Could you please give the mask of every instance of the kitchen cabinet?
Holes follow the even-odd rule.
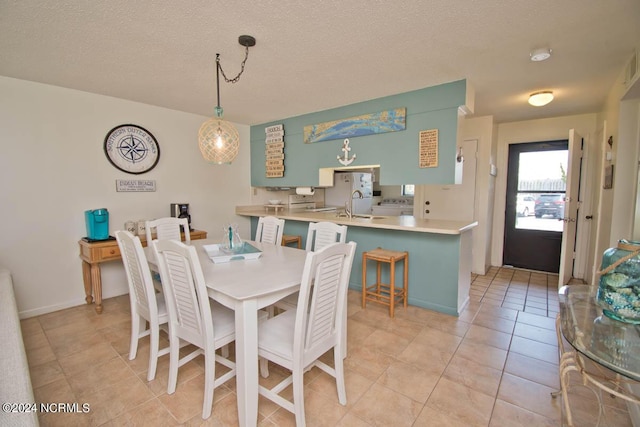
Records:
[[[457,149],[457,130],[460,107],[464,106],[471,110],[468,84],[465,79],[440,85],[322,111],[251,126],[251,184],[256,187],[291,186],[320,186],[320,169],[341,167],[336,157],[341,155],[344,138],[308,144],[303,143],[303,134],[305,126],[401,107],[406,108],[406,129],[402,131],[375,134],[350,138],[351,155],[356,154],[356,159],[349,167],[360,167],[364,165],[379,165],[383,173],[379,178],[380,185],[424,184],[453,184],[455,180],[455,161]],[[282,124],[284,128],[284,177],[266,178],[265,127]],[[420,131],[438,128],[438,167],[420,168],[418,164],[419,136]]]

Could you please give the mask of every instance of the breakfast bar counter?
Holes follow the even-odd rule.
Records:
[[[349,287],[355,290],[362,290],[362,253],[380,247],[391,250],[409,252],[409,280],[408,303],[414,305],[453,315],[459,315],[468,303],[471,278],[471,267],[472,229],[477,226],[477,222],[417,219],[412,216],[399,216],[339,217],[335,211],[312,212],[285,208],[275,212],[271,209],[267,211],[263,206],[237,206],[236,215],[250,217],[252,225],[251,236],[255,235],[257,219],[262,216],[274,216],[285,220],[285,234],[302,236],[302,247],[305,247],[308,223],[326,221],[348,226],[347,241],[358,242]]]
[[[236,207],[236,214],[250,217],[273,216],[287,220],[313,222],[326,221],[349,226],[384,229],[425,233],[448,234],[460,234],[477,226],[477,222],[424,219],[417,219],[413,216],[408,215],[396,216],[366,215],[355,216],[351,218],[338,216],[337,211],[311,212],[304,210],[292,210],[285,208],[276,211],[254,206]]]

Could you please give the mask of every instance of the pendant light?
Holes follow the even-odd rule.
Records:
[[[245,46],[245,57],[241,64],[241,69],[238,75],[231,79],[227,78],[220,64],[220,54],[216,54],[216,73],[217,105],[214,111],[214,116],[202,124],[199,130],[198,141],[199,139],[199,148],[204,159],[209,162],[216,164],[231,164],[238,154],[239,146],[239,135],[237,129],[229,122],[223,120],[223,110],[220,104],[220,73],[227,83],[236,83],[240,78],[243,72],[248,56],[249,47],[253,46],[257,43],[254,37],[246,35],[241,35],[238,40],[240,45]]]

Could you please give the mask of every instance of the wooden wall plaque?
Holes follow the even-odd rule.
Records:
[[[419,168],[425,168],[438,167],[438,129],[420,131],[419,138]]]
[[[265,127],[265,163],[266,177],[269,178],[284,177],[284,129],[283,124],[276,125]]]

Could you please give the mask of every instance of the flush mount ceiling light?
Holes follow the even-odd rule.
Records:
[[[220,54],[216,54],[216,73],[217,105],[214,111],[216,115],[202,124],[199,130],[199,148],[204,159],[209,162],[216,164],[231,164],[237,155],[239,148],[239,136],[238,132],[234,126],[222,118],[223,114],[223,110],[220,104],[220,85],[219,80],[220,72],[227,83],[234,83],[238,82],[244,70],[248,55],[249,48],[255,45],[256,41],[253,36],[243,35],[238,38],[239,44],[245,47],[245,57],[241,64],[241,69],[238,75],[231,79],[227,78],[220,64]]]
[[[548,48],[540,48],[534,50],[530,52],[530,60],[534,62],[538,62],[543,61],[549,58],[550,58],[552,50]]]
[[[554,98],[553,91],[542,91],[531,94],[528,101],[530,105],[538,107],[546,105],[551,102]]]

